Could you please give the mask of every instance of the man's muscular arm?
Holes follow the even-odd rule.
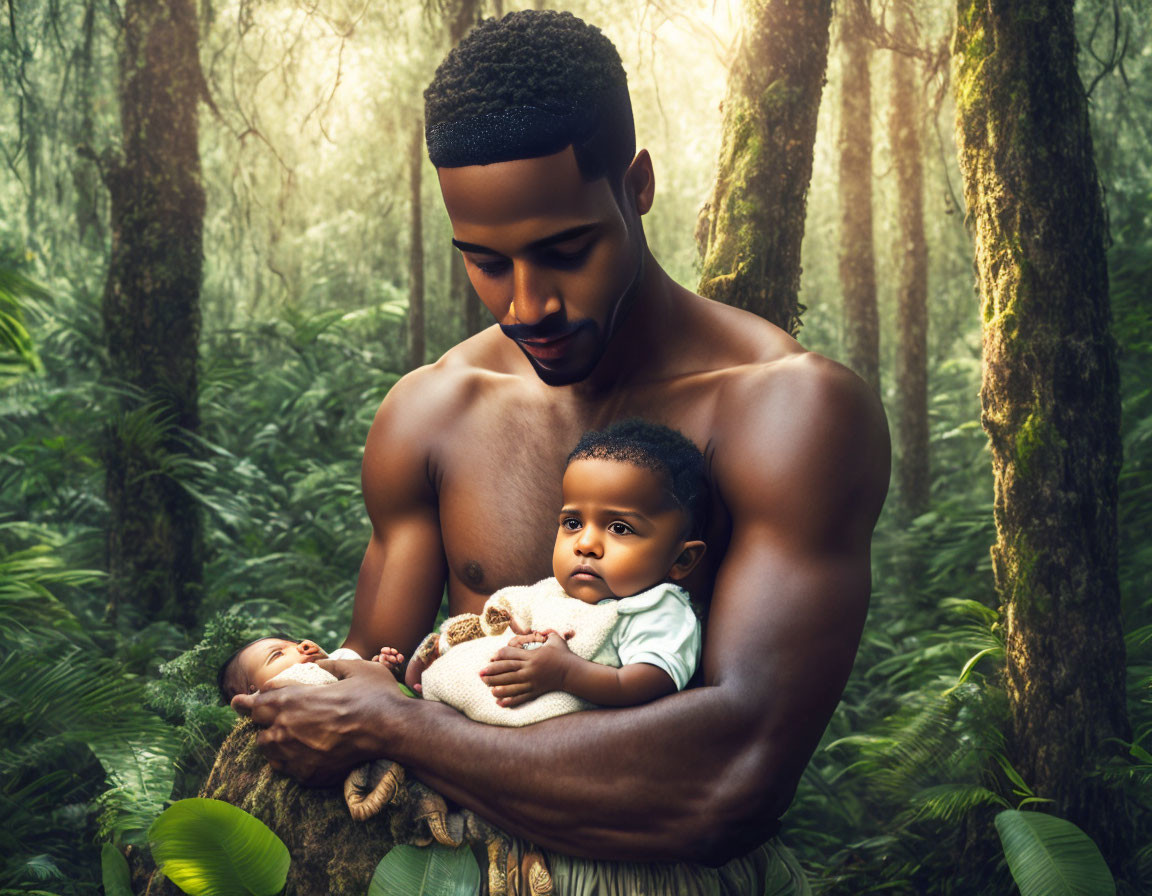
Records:
[[[370,659],[386,644],[411,657],[422,636],[432,627],[441,600],[446,571],[435,490],[429,476],[429,443],[443,422],[435,417],[436,380],[424,368],[407,375],[392,388],[377,414],[367,440],[362,475],[365,502],[372,525],[372,535],[359,572],[350,631],[343,645]],[[350,703],[339,684],[324,689],[284,688],[257,695],[240,695],[232,705],[265,727],[258,740],[273,767],[316,784],[338,781],[362,756],[366,745],[354,732],[359,719],[368,717],[390,695],[402,699],[391,675],[377,682],[376,694],[357,692],[363,703]]]

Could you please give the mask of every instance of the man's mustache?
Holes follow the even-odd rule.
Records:
[[[506,337],[516,341],[552,341],[572,334],[585,326],[590,325],[591,321],[583,321],[571,324],[567,321],[562,312],[558,312],[543,319],[535,324],[522,324],[508,325],[500,324],[500,328]]]

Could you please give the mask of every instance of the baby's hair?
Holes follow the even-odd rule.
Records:
[[[590,181],[606,176],[618,200],[623,174],[635,155],[635,134],[626,76],[617,50],[599,30],[569,13],[549,10],[521,10],[497,19],[484,19],[445,57],[424,94],[426,135],[430,160],[437,167],[460,167],[547,156],[572,145],[582,177]]]
[[[676,503],[688,518],[689,538],[702,537],[706,527],[708,502],[708,489],[705,458],[696,446],[681,433],[668,427],[636,418],[615,422],[602,430],[586,432],[568,457],[567,463],[582,459],[602,459],[627,463],[653,471],[663,476]]]
[[[249,692],[251,683],[238,661],[241,653],[249,647],[264,640],[275,639],[287,640],[298,644],[301,640],[290,635],[281,633],[274,633],[256,638],[244,644],[232,653],[220,667],[217,674],[217,683],[219,694],[224,705],[229,705],[235,695]]]

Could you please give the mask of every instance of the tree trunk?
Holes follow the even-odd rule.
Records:
[[[927,246],[923,214],[923,172],[921,127],[924,119],[916,59],[896,51],[893,56],[889,131],[897,184],[899,210],[898,267],[898,348],[896,369],[897,391],[897,478],[901,514],[906,521],[926,511],[930,490],[928,409],[927,400],[927,264]],[[907,6],[899,2],[893,9],[896,18],[895,35],[901,43],[915,43]]]
[[[111,616],[124,606],[134,607],[150,621],[167,619],[189,627],[195,624],[200,595],[202,530],[197,504],[172,476],[173,462],[193,451],[184,434],[198,430],[197,359],[200,322],[199,296],[202,266],[202,228],[205,206],[197,144],[197,102],[204,88],[198,58],[196,9],[190,0],[130,0],[124,4],[120,88],[123,158],[108,171],[112,228],[111,260],[103,298],[102,315],[111,376],[116,382],[116,416],[106,448],[106,484],[110,515],[108,535]]]
[[[1038,796],[1054,800],[1052,810],[1084,827],[1114,863],[1124,857],[1131,827],[1120,792],[1107,788],[1096,771],[1102,759],[1119,748],[1107,739],[1129,737],[1117,562],[1117,479],[1120,462],[1118,372],[1111,326],[1105,250],[1107,231],[1095,169],[1084,90],[1077,71],[1072,1],[1024,5],[1003,0],[959,0],[954,52],[958,139],[966,202],[973,228],[984,325],[983,421],[993,455],[997,541],[992,550],[996,586],[1001,600],[1007,652],[1006,684],[1011,714],[1009,758]]]
[[[732,67],[724,110],[723,136],[716,183],[701,226],[705,250],[699,291],[705,296],[752,311],[794,334],[799,327],[801,310],[798,301],[801,245],[818,110],[827,58],[831,0],[746,0],[740,45]]]
[[[410,156],[410,228],[408,331],[408,370],[424,365],[425,349],[425,307],[424,262],[422,219],[422,169],[424,153],[424,137],[422,121],[418,120],[413,133]]]
[[[852,0],[842,7],[841,26],[842,70],[840,135],[839,139],[840,161],[841,246],[839,270],[844,302],[845,359],[847,364],[879,393],[880,387],[879,356],[879,323],[877,306],[872,211],[872,137],[870,71],[870,45],[862,30],[862,16],[868,14],[867,0]]]

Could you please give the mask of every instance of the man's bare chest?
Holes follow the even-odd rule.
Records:
[[[708,412],[703,402],[675,400],[676,394],[657,396],[640,392],[612,403],[587,409],[522,402],[491,402],[460,419],[439,461],[437,482],[441,532],[449,571],[448,585],[452,613],[476,611],[488,595],[500,587],[532,583],[552,574],[552,553],[561,505],[561,482],[568,455],[584,431],[602,428],[616,420],[639,416],[678,429],[707,451],[709,447]]]

